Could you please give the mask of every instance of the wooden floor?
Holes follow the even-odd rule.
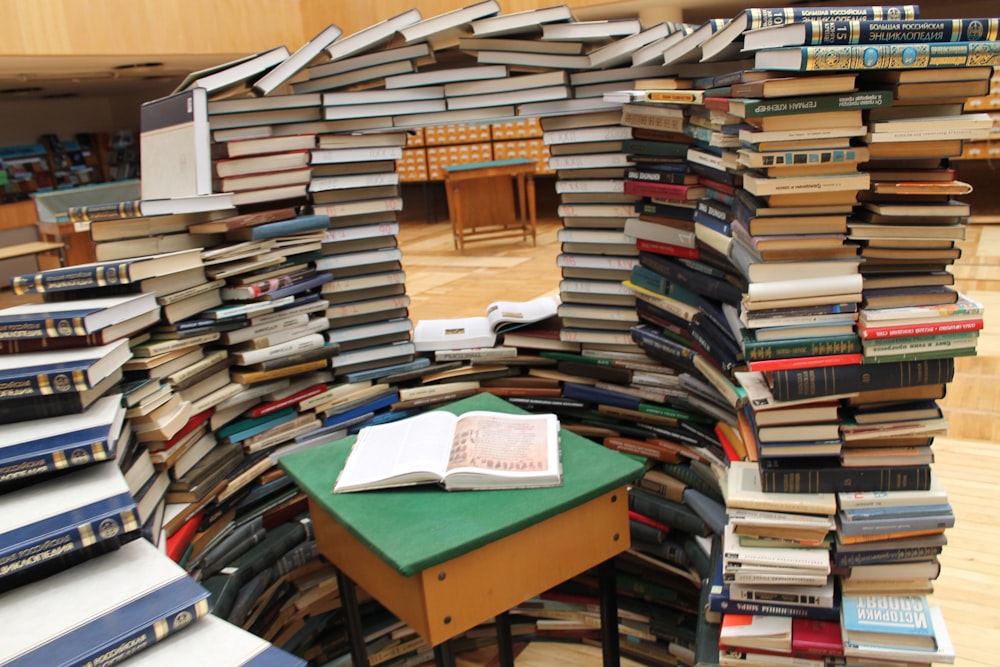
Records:
[[[996,513],[1000,478],[1000,225],[971,225],[962,258],[954,269],[961,290],[987,305],[986,326],[978,345],[979,356],[957,359],[957,376],[943,404],[951,425],[948,437],[935,441],[935,470],[947,489],[956,514],[956,526],[947,532],[949,542],[941,559],[943,568],[931,601],[943,609],[958,655],[958,667],[995,667],[1000,664],[1000,582],[995,569],[1000,548],[1000,518]],[[537,246],[514,240],[469,243],[463,252],[454,251],[448,222],[427,223],[419,212],[409,211],[404,217],[400,240],[413,320],[482,315],[487,304],[496,299],[523,300],[558,292],[559,271],[554,262],[559,250],[555,236],[560,226],[558,218],[542,213]],[[599,653],[582,656],[574,646],[532,645],[518,660],[518,665],[600,665]],[[487,650],[465,658],[464,667],[486,665],[493,656]]]

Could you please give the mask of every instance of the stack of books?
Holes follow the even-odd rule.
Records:
[[[20,295],[40,295],[44,301],[9,307],[0,314],[0,321],[8,333],[4,351],[7,394],[2,401],[7,423],[2,447],[4,472],[0,504],[4,508],[5,568],[0,584],[7,623],[13,630],[1,644],[5,661],[51,662],[117,660],[135,655],[169,637],[173,646],[184,644],[183,632],[209,613],[208,593],[159,548],[170,474],[163,468],[157,472],[147,445],[149,434],[169,427],[170,417],[158,414],[189,403],[178,398],[166,380],[125,380],[134,349],[144,344],[161,313],[156,296],[171,291],[157,288],[191,270],[204,274],[198,251],[183,252],[71,267],[15,277],[12,288]],[[303,663],[256,638],[250,655],[268,650],[280,664],[294,665]],[[51,616],[44,630],[18,626],[42,609]],[[233,626],[212,620],[200,632],[218,638]]]

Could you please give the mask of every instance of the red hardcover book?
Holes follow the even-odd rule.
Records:
[[[673,184],[626,180],[624,186],[624,192],[631,195],[683,201],[698,199],[705,194],[706,189],[703,185],[695,184]]]
[[[633,520],[655,528],[665,533],[669,533],[672,530],[670,526],[666,524],[629,509],[628,515],[630,520]]]
[[[787,370],[861,364],[864,356],[860,353],[846,353],[841,354],[785,358],[787,359],[773,359],[754,361],[749,362],[750,371],[766,371]]]
[[[829,621],[801,618],[792,618],[792,651],[794,655],[809,656],[843,656],[843,647],[840,623],[835,621]]]
[[[980,319],[967,320],[937,323],[905,324],[876,327],[870,327],[860,324],[856,325],[861,339],[875,339],[905,337],[912,337],[942,334],[959,333],[983,329],[984,321]]]
[[[278,400],[256,406],[247,413],[251,417],[259,417],[298,403],[306,399],[324,392],[328,387],[324,384],[317,384],[286,397]]]
[[[741,461],[742,457],[737,452],[726,436],[720,428],[716,427],[714,430],[725,453],[729,461]]]
[[[636,246],[638,250],[664,255],[690,259],[699,259],[699,250],[696,248],[689,248],[640,238],[636,240]]]
[[[179,563],[196,533],[204,513],[203,511],[198,511],[191,517],[175,532],[166,538],[166,542],[165,551],[168,557],[176,563]]]

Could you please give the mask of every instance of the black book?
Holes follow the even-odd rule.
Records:
[[[639,252],[639,264],[663,276],[669,281],[697,294],[726,303],[737,305],[742,301],[742,291],[734,285],[723,279],[700,273],[666,256],[647,252]]]
[[[0,424],[7,424],[22,421],[81,413],[118,383],[122,378],[122,369],[118,368],[91,389],[81,391],[56,394],[45,396],[41,399],[30,396],[0,400]]]
[[[676,530],[703,536],[710,535],[712,531],[704,520],[689,507],[681,503],[674,502],[634,487],[629,493],[629,508],[638,513],[665,524]]]
[[[567,361],[559,361],[557,367],[558,371],[571,375],[586,377],[622,385],[629,385],[632,380],[632,371],[629,369],[585,362]]]
[[[872,364],[860,364],[818,368],[773,371],[770,375],[769,383],[776,401],[785,401],[805,399],[874,390],[889,389],[951,382],[954,376],[954,358]]]
[[[821,465],[823,457],[763,459],[759,462],[762,490],[767,493],[835,493],[844,492],[926,490],[930,488],[931,466],[925,465],[841,467],[838,460],[830,460],[827,466]]]

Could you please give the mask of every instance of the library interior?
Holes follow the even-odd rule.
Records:
[[[991,1],[855,6],[824,0],[746,5],[728,0],[389,0],[358,4],[312,0],[0,1],[0,278],[0,625],[0,664],[547,667],[557,665],[993,667],[1000,633],[1000,584],[991,567],[1000,539],[992,508],[1000,454],[1000,17]]]

